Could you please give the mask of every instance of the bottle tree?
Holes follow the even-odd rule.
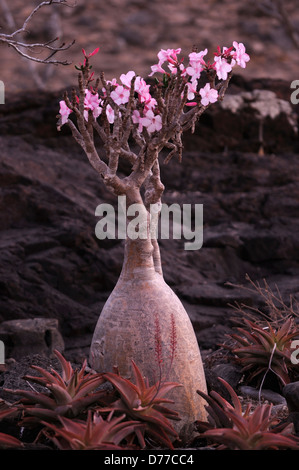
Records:
[[[167,379],[182,385],[171,391],[173,406],[181,418],[176,427],[182,439],[189,438],[195,419],[206,419],[205,402],[195,391],[206,391],[205,377],[198,343],[188,315],[179,299],[164,280],[156,228],[164,187],[160,177],[160,154],[166,152],[166,163],[175,155],[182,161],[182,133],[194,128],[197,120],[211,104],[223,99],[235,65],[245,67],[249,57],[243,44],[234,42],[232,47],[216,50],[211,64],[204,59],[208,51],[192,50],[186,67],[180,57],[181,49],[161,50],[158,54],[158,63],[152,66],[151,85],[133,71],[121,75],[119,80],[106,80],[103,72],[95,82],[89,60],[97,53],[98,49],[87,55],[83,49],[84,61],[78,68],[78,91],[74,90],[71,96],[66,95],[60,102],[59,130],[64,123],[68,125],[74,138],[83,149],[90,163],[108,189],[125,200],[128,230],[125,242],[123,266],[118,282],[103,308],[94,331],[90,352],[90,366],[100,372],[110,371],[117,365],[121,376],[131,377],[131,359],[135,362],[150,382],[155,383]],[[138,207],[139,235],[129,229],[132,218],[135,214]],[[120,173],[119,168],[122,161],[126,162],[129,171],[125,176]],[[199,87],[199,77],[207,80],[203,87]],[[95,141],[101,141],[97,147]],[[158,361],[158,372],[155,366]]]

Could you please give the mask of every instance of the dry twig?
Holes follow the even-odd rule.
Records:
[[[285,7],[285,3],[281,0],[256,0],[256,4],[259,9],[265,14],[270,17],[275,18],[281,25],[292,42],[295,48],[299,50],[299,34],[291,20],[289,15]]]
[[[229,286],[241,288],[251,293],[255,296],[258,295],[263,302],[267,312],[258,307],[244,304],[245,303],[240,304],[230,305],[234,310],[243,316],[256,321],[259,317],[271,322],[278,327],[280,323],[284,322],[289,318],[294,318],[299,317],[299,302],[291,295],[290,295],[288,304],[284,301],[280,292],[277,286],[275,286],[276,292],[271,288],[265,279],[263,281],[265,286],[261,286],[259,282],[253,282],[249,275],[246,275],[246,280],[250,282],[250,286],[242,286],[228,283]]]
[[[29,43],[18,38],[23,35],[29,32],[29,25],[33,18],[41,8],[56,4],[74,8],[75,5],[69,4],[67,0],[49,0],[42,2],[34,8],[25,20],[20,28],[15,29],[15,31],[10,34],[0,33],[0,43],[6,44],[14,49],[21,56],[32,61],[45,64],[57,64],[68,65],[71,63],[66,60],[62,60],[54,58],[55,54],[68,50],[73,45],[75,41],[73,41],[67,44],[63,43],[59,45],[54,44],[60,38],[53,38],[47,42],[35,43]],[[5,0],[1,0],[1,5],[4,15],[8,20],[10,27],[15,25],[13,18]],[[39,53],[42,51],[48,51],[48,56],[44,58],[36,57],[33,53]]]

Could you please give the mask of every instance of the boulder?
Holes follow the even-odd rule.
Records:
[[[55,348],[61,352],[64,352],[64,341],[59,329],[58,319],[50,318],[32,318],[28,319],[20,319],[4,321],[0,325],[0,337],[5,346],[5,359],[9,358],[20,359],[25,356],[31,354],[36,354],[50,356]]]
[[[286,385],[283,389],[283,394],[286,400],[289,412],[289,417],[292,421],[294,425],[295,432],[299,433],[299,381],[295,381],[297,382],[292,382]]]

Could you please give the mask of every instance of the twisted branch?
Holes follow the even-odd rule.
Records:
[[[86,91],[89,87],[90,82],[88,57],[85,57],[85,64],[78,75],[79,95],[78,100],[73,96],[72,102],[66,95],[65,100],[66,106],[73,111],[76,117],[76,124],[68,118],[67,122],[75,139],[83,149],[94,169],[99,173],[107,187],[117,195],[126,195],[130,203],[143,201],[145,207],[148,211],[152,204],[160,203],[164,188],[160,176],[159,154],[164,149],[169,150],[163,163],[168,163],[176,154],[181,162],[183,149],[182,138],[183,132],[194,127],[196,122],[201,115],[210,105],[202,105],[199,95],[195,106],[185,111],[188,93],[187,80],[178,66],[176,74],[169,75],[167,84],[162,93],[162,85],[157,85],[155,96],[157,101],[162,123],[162,128],[151,135],[145,126],[140,130],[137,124],[133,122],[133,111],[142,109],[142,105],[136,97],[134,89],[136,77],[131,80],[129,99],[125,106],[117,103],[111,98],[111,94],[115,89],[113,82],[107,82],[103,72],[96,84],[96,89],[92,87],[90,93],[97,93],[101,102],[101,112],[99,117],[95,118],[91,110],[85,110],[85,103]],[[232,74],[229,73],[226,80],[221,80],[216,86],[214,77],[210,82],[218,92],[219,100],[223,99]],[[120,158],[126,160],[130,167],[128,176],[118,175]],[[100,156],[96,148],[94,140],[94,131],[102,143],[101,147],[104,151],[104,157]],[[114,115],[114,121],[112,126],[106,112],[109,106],[113,109]],[[144,188],[143,198],[141,194],[141,188]]]
[[[32,19],[41,8],[55,4],[61,5],[73,8],[75,5],[69,4],[67,0],[50,0],[48,1],[44,1],[35,7],[25,20],[20,28],[16,29],[13,33],[9,34],[0,33],[0,42],[12,47],[19,55],[31,61],[47,64],[57,64],[67,65],[71,64],[67,60],[53,59],[53,56],[57,53],[68,50],[74,44],[74,40],[67,44],[63,43],[57,46],[53,43],[60,38],[56,38],[44,43],[29,43],[16,39],[16,36],[22,34],[29,32],[28,28]],[[40,58],[36,57],[31,53],[39,49],[51,51],[47,58]],[[3,10],[10,19],[10,23],[14,24],[13,19],[4,0],[2,0],[1,5]]]
[[[295,28],[294,24],[292,23],[286,10],[284,3],[280,0],[266,0],[260,1],[256,0],[257,7],[265,14],[276,19],[281,25],[292,42],[295,48],[299,50],[299,35]]]

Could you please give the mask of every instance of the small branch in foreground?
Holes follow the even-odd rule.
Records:
[[[9,34],[0,33],[0,43],[6,44],[14,48],[18,54],[27,59],[36,62],[47,64],[55,64],[68,65],[72,62],[66,61],[68,60],[53,59],[53,57],[56,53],[68,50],[74,44],[75,40],[74,40],[67,44],[63,43],[56,46],[52,44],[60,38],[56,38],[44,43],[29,43],[16,39],[16,36],[22,34],[29,32],[28,27],[32,19],[39,10],[43,7],[56,4],[73,8],[75,4],[71,5],[65,0],[50,0],[42,2],[34,8],[25,20],[21,28],[15,30],[13,33]],[[49,56],[45,58],[35,57],[31,51],[35,51],[39,54],[41,51],[50,50],[51,52]],[[6,2],[2,0],[1,4],[2,8],[6,13],[6,18],[10,12],[8,8]],[[11,14],[9,17],[11,19],[10,24],[13,19]]]

